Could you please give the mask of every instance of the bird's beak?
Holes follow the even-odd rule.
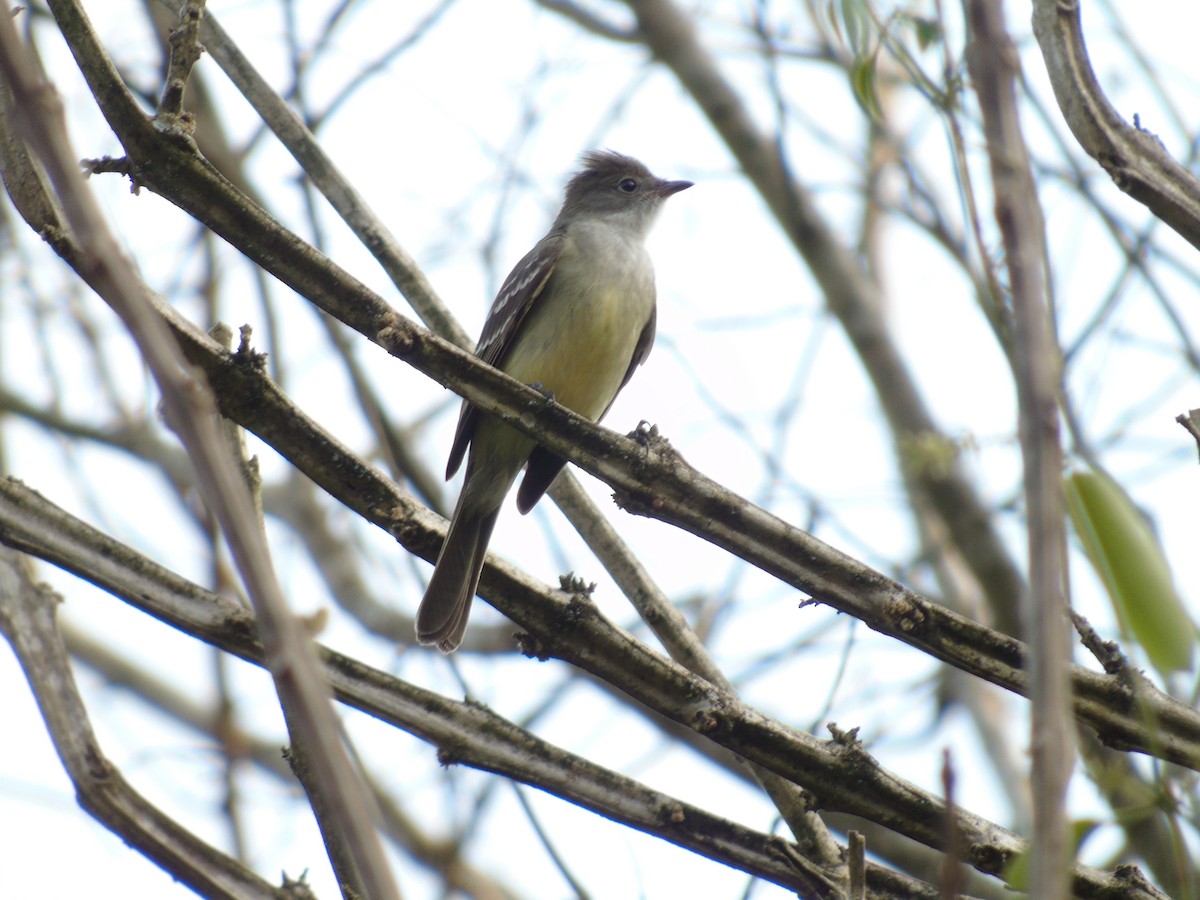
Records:
[[[693,182],[684,180],[664,181],[659,182],[654,192],[664,198],[693,186]]]

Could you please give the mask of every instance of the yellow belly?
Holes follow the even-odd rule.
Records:
[[[610,405],[624,379],[639,338],[654,310],[653,271],[639,246],[632,249],[635,257],[622,256],[624,262],[607,266],[571,267],[569,255],[560,263],[529,318],[523,324],[519,338],[499,366],[510,375],[525,384],[540,383],[560,404],[596,421]]]

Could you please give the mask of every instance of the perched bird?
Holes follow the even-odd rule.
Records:
[[[491,306],[475,354],[520,382],[538,387],[562,405],[596,422],[602,418],[623,386],[648,355],[655,333],[655,287],[653,267],[643,243],[666,198],[692,185],[687,181],[669,181],[656,177],[639,161],[612,151],[593,151],[582,156],[582,168],[567,184],[564,201],[550,230],[509,274]],[[461,643],[491,536],[503,501],[524,466],[525,474],[517,493],[517,509],[526,514],[546,492],[566,461],[464,400],[448,462],[447,479],[468,459],[464,482],[449,528],[416,617],[417,640],[451,653]]]

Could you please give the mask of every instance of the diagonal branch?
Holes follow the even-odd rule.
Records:
[[[1116,112],[1101,88],[1090,63],[1083,34],[1079,0],[1033,0],[1033,30],[1042,52],[1060,111],[1082,149],[1108,173],[1117,187],[1144,205],[1191,244],[1200,249],[1200,180],[1172,158],[1159,139],[1136,122],[1132,127]]]
[[[937,435],[939,444],[954,445],[941,434],[891,333],[879,292],[854,254],[837,237],[783,154],[778,141],[758,128],[738,92],[700,41],[690,17],[670,0],[626,0],[635,13],[643,39],[658,60],[670,69],[717,131],[820,286],[830,311],[837,317],[876,389],[876,394],[894,438],[898,463],[909,491],[922,505],[931,507],[945,521],[947,539],[952,540],[985,592],[999,629],[1018,636],[1020,625],[1016,602],[1023,580],[991,521],[991,515],[956,458],[943,468],[914,465],[905,445]]]
[[[801,848],[781,838],[756,832],[649,788],[548,743],[475,703],[453,701],[329,650],[321,650],[325,676],[340,700],[437,746],[444,764],[458,762],[520,780],[622,823],[809,895],[835,898],[841,895],[823,873],[824,862],[809,860]],[[88,526],[14,480],[0,480],[0,542],[18,547],[75,573],[172,626],[257,665],[265,665],[265,649],[255,636],[254,620],[244,607],[178,576]],[[570,639],[589,645],[609,677],[622,666],[616,646],[628,648],[633,640],[591,610],[580,610],[578,599],[536,588],[510,570],[510,577],[520,583],[524,603],[542,607],[527,618],[540,634],[556,636],[566,630],[564,621],[584,615],[583,632]],[[658,682],[657,705],[677,721],[688,721],[698,703],[708,706],[719,697],[706,683],[671,663],[642,651],[641,662],[623,680],[626,691],[638,678]],[[776,724],[769,727],[792,748],[833,746]],[[725,698],[731,716],[749,715],[734,698]],[[990,826],[970,831],[994,841],[1002,831]],[[904,878],[877,866],[876,879]],[[908,896],[928,896],[911,881]],[[771,755],[782,758],[792,751],[781,745]],[[794,763],[788,776],[795,779],[802,766]],[[1011,853],[1009,842],[999,848]]]
[[[423,320],[443,335],[463,346],[463,333],[416,266],[331,161],[313,137],[218,26],[217,22],[200,22],[200,32],[219,61],[357,235],[383,265]],[[672,655],[690,660],[693,670],[728,689],[728,682],[703,646],[660,591],[637,565],[635,556],[609,532],[599,556],[613,572],[625,574],[617,579]],[[819,848],[830,870],[841,868],[840,853],[817,817],[805,811],[803,801],[787,786],[766,772],[760,774],[764,787],[795,834],[813,848]],[[272,244],[271,234],[282,237],[296,254],[323,260],[313,249],[269,219],[269,215],[205,165],[181,167],[172,174],[174,178],[185,168],[213,181],[216,196],[231,199],[230,208],[242,207],[254,216],[266,220],[257,240],[259,246]],[[573,480],[565,477],[552,493],[573,523],[583,533],[600,534],[606,529],[601,514]],[[70,2],[56,3],[55,12],[78,42],[78,54],[89,59],[106,58],[77,7]],[[112,123],[133,159],[139,158],[134,148],[146,149],[146,141],[158,142],[155,134],[146,132],[146,122],[131,116]],[[171,189],[158,180],[156,169],[134,165],[135,177],[157,190]],[[105,70],[98,68],[92,76],[92,89],[104,109],[104,93],[97,90]],[[185,153],[195,148],[187,141],[179,146]],[[207,220],[199,213],[190,209],[202,222]],[[119,91],[119,85],[109,84],[110,90]],[[229,239],[228,233],[213,229]]]
[[[540,587],[508,565],[493,566],[493,581],[503,581],[504,609],[532,633],[524,639],[530,654],[557,656],[603,678],[651,709],[805,788],[815,808],[842,810],[868,818],[934,848],[943,846],[947,809],[942,800],[881,768],[853,734],[830,727],[834,738],[825,742],[773,720],[649,650],[606,620],[586,598]],[[538,786],[602,814],[725,861],[727,831],[703,811],[654,803],[642,809],[641,786],[549,745],[476,704],[451,701],[329,650],[322,651],[326,677],[341,701],[438,745],[447,761],[461,761]],[[162,621],[251,662],[262,665],[262,647],[255,638],[251,619],[245,608],[185,580],[86,525],[13,480],[0,480],[0,541],[76,573]],[[967,848],[966,861],[982,872],[999,875],[1025,844],[1016,834],[962,809],[953,811],[956,828]],[[1075,888],[1082,897],[1120,896],[1126,900],[1163,900],[1132,867],[1111,873],[1075,865]],[[748,833],[728,845],[756,851],[759,839]],[[792,873],[787,883],[816,885],[807,873]],[[792,845],[777,837],[768,858]]]

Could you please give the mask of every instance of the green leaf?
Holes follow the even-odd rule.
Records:
[[[848,44],[855,55],[860,57],[866,55],[871,41],[871,34],[873,30],[873,19],[866,0],[841,0],[841,16]]]
[[[1011,890],[1024,893],[1028,893],[1030,882],[1030,865],[1029,850],[1025,849],[1018,853],[1010,859],[1004,869],[1003,878],[1006,885]]]
[[[933,45],[941,42],[942,34],[939,22],[934,19],[914,15],[909,18],[919,49],[923,52]]]
[[[1029,849],[1027,848],[1010,859],[1004,869],[1003,877],[1007,886],[1014,891],[1028,892],[1030,888],[1030,864]],[[1101,824],[1098,820],[1088,819],[1081,819],[1071,821],[1072,858],[1077,857],[1083,843]]]
[[[876,55],[856,59],[851,69],[851,83],[854,94],[860,106],[874,121],[882,121],[882,113],[876,87]]]
[[[1161,673],[1190,669],[1196,630],[1175,589],[1170,569],[1157,539],[1146,520],[1123,489],[1107,474],[1094,470],[1072,472],[1065,481],[1067,504],[1073,524],[1089,559],[1104,583],[1123,631],[1141,645],[1153,666]]]

